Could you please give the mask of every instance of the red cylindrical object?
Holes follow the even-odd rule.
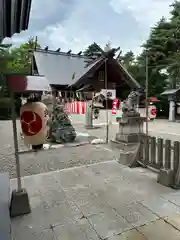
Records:
[[[118,103],[119,101],[116,97],[113,101],[112,106],[112,114],[115,115],[116,113],[117,107],[118,109]]]

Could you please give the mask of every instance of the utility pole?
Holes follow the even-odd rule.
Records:
[[[105,71],[104,78],[105,82],[106,96],[106,143],[108,143],[109,139],[109,123],[108,108],[108,104],[107,93],[108,87],[107,72],[107,61],[108,61],[106,58],[105,63]]]
[[[149,106],[148,101],[148,79],[149,81],[148,76],[148,57],[146,54],[146,61],[145,65],[146,69],[146,134],[148,137],[148,104]]]
[[[36,35],[35,40],[34,50],[36,51],[38,42],[38,39]]]

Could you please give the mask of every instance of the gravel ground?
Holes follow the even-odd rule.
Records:
[[[105,161],[112,160],[116,158],[116,154],[106,149],[104,145],[100,146],[94,146],[89,144],[84,146],[74,147],[61,147],[57,149],[54,149],[37,153],[24,154],[20,156],[21,172],[22,176],[37,174],[43,172],[47,172],[70,167],[88,164]],[[9,172],[11,178],[16,177],[16,168],[14,154],[14,150],[12,130],[12,125],[11,121],[0,121],[0,137],[1,135],[0,144],[0,172]],[[88,132],[80,125],[75,125],[76,130],[83,132]],[[25,147],[22,140],[19,138],[19,148],[24,149]],[[99,132],[91,132],[91,135],[98,136]],[[20,128],[18,123],[18,134],[20,137],[19,130]]]

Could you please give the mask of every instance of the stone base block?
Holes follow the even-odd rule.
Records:
[[[127,166],[131,164],[132,160],[133,153],[131,152],[120,152],[119,164],[120,163],[124,165],[128,165]]]
[[[140,142],[140,139],[145,135],[143,134],[125,134],[117,133],[116,136],[116,141],[130,143],[135,143]]]
[[[173,189],[178,190],[180,189],[180,177],[179,168],[175,174],[174,172],[174,183],[172,187]]]
[[[110,145],[112,148],[116,148],[120,150],[132,151],[136,149],[137,143],[128,143],[124,142],[120,141],[122,142],[115,140],[110,140]]]
[[[173,185],[174,179],[173,175],[173,171],[171,170],[164,169],[160,169],[160,171],[158,177],[157,182],[163,185],[168,187],[172,187]]]
[[[93,125],[85,125],[85,127],[84,125],[85,129],[93,129],[94,128]]]
[[[132,168],[139,167],[140,165],[137,160],[137,152],[135,151],[131,151],[127,152],[120,152],[120,157],[118,162],[124,165],[128,166]]]
[[[101,127],[103,126],[99,126],[89,125],[85,125],[84,128],[87,129],[93,129],[94,130],[103,128]]]
[[[10,210],[10,215],[12,218],[15,217],[27,214],[29,214],[31,211],[29,200],[28,194],[26,190],[24,189],[22,189],[19,193],[17,190],[13,190],[12,193],[11,197]]]
[[[176,190],[180,190],[180,185],[177,185],[175,184],[170,187]]]

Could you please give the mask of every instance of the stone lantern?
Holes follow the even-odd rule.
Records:
[[[174,122],[175,120],[175,114],[176,116],[175,110],[176,102],[178,94],[180,90],[180,88],[178,89],[172,89],[164,91],[161,95],[163,96],[167,96],[169,103],[169,121]]]

